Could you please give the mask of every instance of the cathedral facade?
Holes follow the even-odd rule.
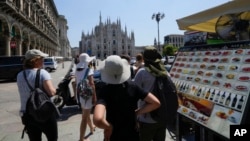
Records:
[[[83,31],[81,36],[81,40],[79,43],[79,53],[87,53],[91,56],[96,56],[97,59],[105,59],[107,56],[112,55],[121,55],[123,54],[127,55],[132,56],[134,55],[133,50],[134,52],[135,45],[134,32],[128,33],[127,30],[126,25],[124,30],[122,29],[120,19],[115,22],[111,22],[111,20],[107,19],[105,23],[102,22],[102,18],[100,14],[99,25],[95,26],[95,28],[90,32],[92,33],[85,34]]]

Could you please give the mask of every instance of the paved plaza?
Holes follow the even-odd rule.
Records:
[[[19,109],[20,105],[19,96],[17,88],[16,82],[0,81],[0,137],[0,141],[28,141],[28,137],[26,133],[24,136],[24,139],[21,139],[21,136],[23,128],[19,114]],[[62,109],[60,118],[58,121],[58,141],[79,141],[79,130],[81,118],[81,112],[77,106],[67,106]],[[67,72],[69,70],[71,63],[70,61],[65,61],[64,64],[60,63],[57,70],[50,73],[53,79],[53,83],[56,88],[57,85]],[[103,141],[103,130],[97,128],[93,135],[88,136],[88,141]],[[173,141],[167,131],[167,136],[166,141]],[[88,127],[87,129],[87,134],[91,132]],[[43,134],[43,140],[46,140],[45,136]],[[73,92],[72,90],[71,88],[71,92]]]

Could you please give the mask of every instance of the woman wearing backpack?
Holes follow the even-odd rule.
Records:
[[[104,130],[104,141],[139,141],[139,134],[136,123],[136,116],[144,113],[149,112],[159,107],[160,103],[156,97],[151,93],[145,91],[139,87],[132,81],[130,79],[131,72],[130,71],[130,65],[127,60],[123,59],[117,55],[112,55],[107,57],[107,59],[101,63],[99,63],[99,67],[101,71],[101,80],[107,84],[101,88],[98,98],[97,104],[94,111],[93,119],[96,126]],[[139,108],[137,106],[137,101],[140,99],[145,100],[147,103]]]
[[[156,76],[157,77],[165,77],[169,75],[167,71],[164,67],[161,61],[161,55],[156,51],[158,50],[154,47],[146,47],[143,53],[144,63],[144,67],[139,70],[136,74],[134,80],[137,85],[147,91],[148,91],[152,92]],[[166,130],[167,128],[165,124],[157,122],[151,117],[150,113],[145,113],[147,114],[140,115],[139,114],[138,119],[140,127],[140,141],[165,141],[166,134]],[[145,104],[146,102],[142,100],[139,100],[138,103],[139,107]]]
[[[95,57],[91,57],[86,53],[82,53],[79,57],[79,62],[76,66],[75,76],[76,80],[76,84],[78,85],[78,84],[84,77],[86,73],[86,78],[88,79],[90,87],[91,85],[93,92],[93,93],[91,97],[87,99],[82,98],[84,97],[79,96],[78,91],[77,94],[79,98],[77,98],[78,101],[81,105],[82,113],[82,117],[80,127],[80,140],[78,141],[84,141],[85,134],[87,126],[87,124],[89,125],[91,133],[92,133],[95,131],[95,127],[92,122],[90,117],[90,113],[93,106],[95,105],[96,101],[96,96],[94,80],[93,76],[94,72],[94,70],[90,67],[89,66],[91,62]]]
[[[32,117],[26,113],[26,104],[28,99],[30,95],[30,89],[25,79],[23,71],[25,71],[27,79],[32,88],[36,87],[35,86],[35,81],[37,70],[40,69],[40,80],[39,84],[41,89],[45,91],[50,97],[56,94],[56,90],[53,85],[51,80],[51,76],[46,70],[42,69],[43,65],[43,59],[49,55],[47,54],[46,54],[36,49],[31,49],[33,50],[28,50],[25,55],[24,66],[24,70],[20,72],[19,73],[17,77],[17,83],[18,89],[20,96],[20,100],[21,104],[20,113],[22,120],[22,122],[25,126],[30,141],[42,141],[42,134],[43,132],[46,136],[48,141],[57,141],[58,137],[58,132],[57,121],[56,116],[53,116],[48,120],[42,123],[37,121]]]

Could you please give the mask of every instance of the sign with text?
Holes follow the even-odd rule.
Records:
[[[244,124],[242,125],[230,125],[230,141],[244,141],[249,140],[250,134],[250,125]]]
[[[217,133],[227,138],[230,138],[230,126],[235,125],[246,124],[242,117],[247,113],[249,109],[247,105],[250,91],[250,44],[245,45],[239,44],[231,45],[221,44],[216,46],[199,46],[194,49],[187,47],[179,50],[179,52],[170,71],[171,78],[175,84],[178,91],[179,105],[178,113],[183,115]],[[239,129],[235,131],[235,136],[244,136],[248,132],[245,130]]]

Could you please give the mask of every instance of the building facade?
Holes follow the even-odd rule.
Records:
[[[89,34],[82,33],[81,40],[79,43],[79,53],[87,52],[90,55],[96,56],[99,59],[105,59],[107,56],[112,55],[120,55],[125,54],[130,56],[134,55],[133,51],[135,46],[134,31],[129,34],[127,33],[127,29],[125,26],[125,30],[122,29],[120,19],[115,22],[111,22],[111,20],[107,19],[105,23],[102,22],[102,18],[100,14],[99,25],[95,26],[94,30]]]
[[[59,49],[59,54],[64,57],[67,58],[71,58],[72,54],[71,53],[71,48],[70,43],[67,36],[68,27],[67,25],[67,21],[63,15],[59,15],[58,20],[58,26],[59,32],[58,30],[59,45],[60,51]]]
[[[72,58],[75,58],[78,54],[79,56],[79,47],[73,47],[72,46],[71,51]]]
[[[184,35],[176,34],[172,34],[164,36],[164,45],[173,45],[175,47],[180,47],[184,46]]]
[[[1,0],[0,3],[0,55],[3,56],[24,55],[27,50],[32,49],[39,49],[44,52],[49,54],[51,56],[62,56],[64,51],[61,47],[59,40],[59,31],[64,31],[59,29],[58,25],[58,21],[59,15],[53,0]]]

